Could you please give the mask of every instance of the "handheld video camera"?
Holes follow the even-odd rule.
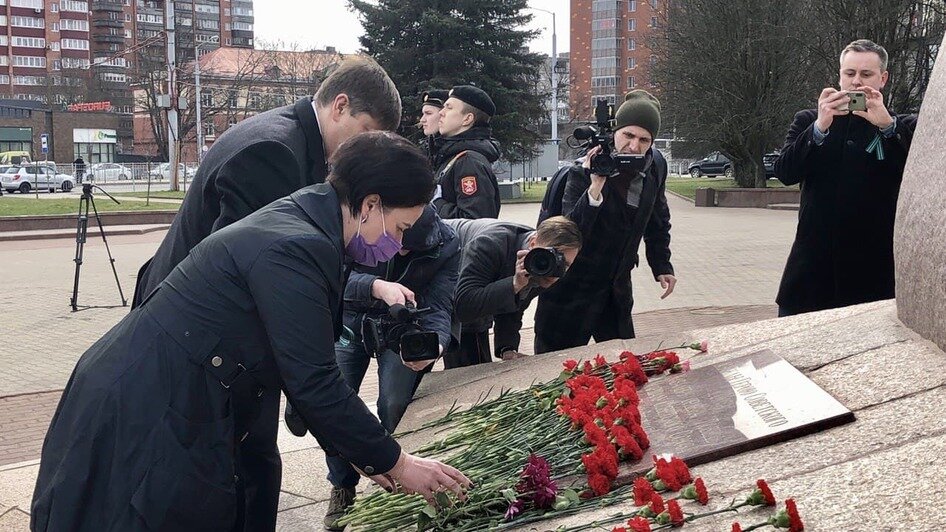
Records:
[[[399,354],[405,362],[420,361],[436,359],[439,355],[439,341],[437,333],[424,331],[420,326],[419,319],[423,315],[432,311],[428,308],[417,309],[409,302],[405,305],[397,304],[390,306],[386,313],[376,317],[365,315],[362,324],[362,336],[366,349],[371,356],[377,356],[389,349]]]
[[[532,276],[545,277],[552,277],[559,278],[564,276],[566,270],[565,257],[562,252],[553,247],[543,247],[541,248],[533,248],[527,253],[524,259],[524,266],[527,272]]]
[[[598,99],[595,111],[595,126],[587,125],[576,128],[573,133],[567,140],[568,146],[574,149],[590,150],[598,145],[602,150],[591,159],[591,173],[610,177],[622,172],[638,172],[644,169],[644,155],[612,153],[614,148],[614,106],[603,99]],[[579,142],[573,144],[572,139]]]

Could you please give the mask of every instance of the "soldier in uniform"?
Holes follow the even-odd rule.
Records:
[[[437,154],[442,143],[442,138],[439,131],[440,121],[440,112],[443,107],[444,103],[448,98],[448,91],[436,89],[422,93],[422,102],[421,115],[418,125],[422,128],[425,138],[422,144],[426,149],[431,164],[435,166]]]
[[[433,203],[439,214],[443,219],[462,218],[497,218],[500,207],[498,184],[491,165],[500,157],[499,143],[491,137],[489,122],[496,110],[495,105],[486,92],[472,85],[463,85],[452,88],[440,112],[442,144],[437,155],[438,180],[439,184]]]

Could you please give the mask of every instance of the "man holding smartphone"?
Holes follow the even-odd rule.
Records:
[[[346,382],[357,393],[372,359],[362,334],[364,320],[384,316],[392,305],[413,303],[418,308],[431,309],[418,317],[421,330],[437,334],[440,352],[431,353],[431,358],[418,361],[405,361],[399,352],[389,349],[377,354],[379,389],[377,413],[382,425],[392,434],[411,400],[422,377],[445,349],[456,343],[454,332],[458,335],[459,325],[453,321],[453,307],[461,256],[460,242],[455,232],[442,221],[430,204],[414,225],[404,232],[401,249],[390,260],[371,266],[355,265],[345,288],[343,321],[347,331],[344,340],[336,344],[336,360]],[[360,475],[345,458],[327,456],[328,478],[333,487],[324,523],[326,530],[343,530],[333,525],[352,503]]]
[[[895,297],[894,283],[893,230],[900,184],[917,119],[916,115],[893,114],[887,109],[882,92],[889,78],[887,68],[888,54],[884,48],[868,40],[857,40],[845,47],[840,56],[839,89],[828,87],[821,92],[817,108],[796,113],[775,168],[776,177],[785,185],[802,184],[801,203],[796,237],[784,271],[777,299],[780,317],[891,298]]]

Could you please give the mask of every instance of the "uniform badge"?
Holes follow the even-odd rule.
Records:
[[[477,182],[475,176],[469,176],[461,178],[461,190],[465,195],[470,196],[474,195],[477,191]]]

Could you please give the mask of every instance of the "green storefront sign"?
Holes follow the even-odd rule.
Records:
[[[32,128],[8,127],[0,127],[0,142],[32,142]]]

